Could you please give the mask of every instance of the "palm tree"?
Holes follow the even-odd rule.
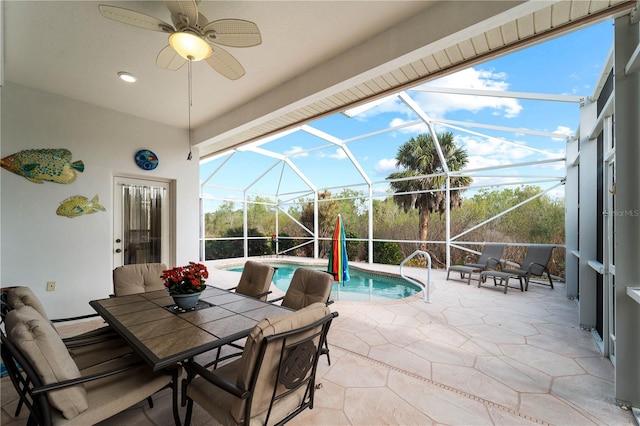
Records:
[[[438,211],[441,216],[446,210],[446,177],[431,134],[419,134],[399,147],[396,157],[396,166],[404,171],[392,173],[386,178],[392,180],[413,177],[417,179],[395,181],[389,182],[394,194],[393,199],[396,204],[404,209],[405,213],[412,208],[418,209],[419,215],[419,239],[423,242],[427,241],[429,213]],[[436,135],[449,171],[458,171],[463,169],[468,161],[466,149],[457,146],[450,131]],[[462,206],[462,194],[466,189],[450,190],[450,208]],[[462,176],[451,176],[450,181],[451,188],[468,186],[473,179]],[[426,244],[422,243],[420,249],[424,251]]]

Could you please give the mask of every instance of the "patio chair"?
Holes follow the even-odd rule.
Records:
[[[114,296],[119,296],[140,293],[165,289],[164,282],[161,276],[163,271],[167,269],[166,265],[162,263],[147,263],[145,264],[131,264],[118,267],[113,270],[113,276]]]
[[[112,416],[165,388],[171,388],[173,392],[174,422],[180,423],[177,404],[177,379],[181,370],[176,368],[163,372],[155,372],[138,357],[132,354],[114,357],[98,365],[81,369],[72,359],[60,337],[48,321],[29,305],[7,312],[5,319],[5,333],[1,333],[1,357],[20,399],[20,404],[24,404],[30,411],[28,424],[51,425],[74,424],[95,424]]]
[[[104,326],[97,329],[64,338],[62,340],[72,358],[79,368],[85,368],[102,363],[107,360],[133,352],[132,348],[109,326]],[[80,316],[57,319],[49,319],[44,307],[29,287],[21,286],[15,286],[2,289],[2,322],[9,311],[28,306],[32,308],[46,320],[50,322],[51,326],[58,331],[54,324],[99,317],[96,313]],[[15,413],[16,418],[20,413],[23,403],[19,401]]]
[[[190,425],[194,402],[204,409],[218,422],[225,425],[250,424],[283,424],[307,408],[313,409],[315,390],[315,383],[318,359],[331,322],[338,314],[332,313],[324,303],[316,303],[292,313],[262,320],[254,327],[249,336],[241,358],[212,371],[195,362],[186,362],[184,366],[188,377],[182,381],[183,405],[187,405],[185,425]]]
[[[281,301],[281,306],[296,310],[301,309],[314,303],[321,302],[328,306],[334,302],[330,298],[331,291],[333,284],[333,277],[329,272],[307,268],[298,268],[295,271],[290,284],[286,291],[284,296],[271,300],[270,302]],[[331,364],[330,359],[328,343],[325,338],[325,346],[322,350],[322,354],[326,355],[329,366]]]
[[[537,276],[541,277],[546,273],[549,282],[548,287],[554,288],[552,279],[548,269],[548,266],[554,246],[528,246],[525,257],[520,265],[516,268],[508,268],[504,267],[499,271],[482,271],[482,279],[489,277],[494,277],[494,285],[497,277],[502,281],[505,280],[505,294],[508,282],[508,278],[518,278],[522,290],[524,278],[524,291],[527,291],[532,276]],[[548,285],[544,283],[538,283],[542,285]]]
[[[467,284],[470,285],[472,274],[481,272],[491,268],[500,268],[500,262],[505,246],[504,244],[485,244],[479,257],[476,261],[476,263],[465,263],[462,265],[451,265],[447,272],[447,280],[449,280],[450,271],[460,272],[460,279],[464,280],[467,275]]]
[[[67,322],[93,318],[100,318],[98,314],[93,314],[57,319],[50,319],[44,307],[40,301],[30,288],[25,286],[15,286],[3,289],[3,319],[8,311],[22,308],[20,307],[29,306],[36,310],[43,318],[50,322],[54,329],[57,330],[55,325]],[[90,352],[96,348],[95,344],[102,343],[115,349],[115,346],[127,346],[126,344],[110,326],[106,325],[93,330],[68,337],[62,339],[65,344],[72,354],[78,356],[91,357]],[[86,362],[92,362],[88,358]],[[83,365],[85,361],[80,361]]]
[[[271,286],[275,268],[271,266],[258,262],[248,260],[244,266],[238,285],[229,289],[238,293],[264,301],[271,292],[268,288]],[[224,360],[239,356],[243,353],[237,351],[221,357],[223,347],[218,347],[215,360],[206,366],[214,365],[215,369],[218,363]],[[224,346],[235,348],[243,351],[244,344],[232,342]]]
[[[333,278],[331,274],[324,271],[308,268],[296,268],[290,284],[286,291],[284,296],[270,300],[272,302],[281,301],[281,305],[291,309],[298,310],[314,303],[321,302],[327,304],[333,303],[329,299],[333,283]]]
[[[263,301],[267,299],[267,295],[271,293],[270,288],[275,270],[275,268],[269,265],[254,261],[249,260],[245,263],[238,285],[230,289],[240,294],[242,294],[259,299]]]
[[[272,303],[281,301],[281,306],[296,310],[304,308],[314,303],[320,302],[328,305],[334,302],[329,300],[333,282],[332,275],[326,272],[309,268],[296,268],[290,284],[284,295],[268,301]],[[215,361],[209,364],[217,368],[218,363],[231,358],[241,356],[241,352],[232,353],[224,356],[220,356],[222,348],[218,348],[218,350]],[[330,358],[328,344],[325,339],[325,346],[321,352],[327,356],[327,360],[330,366]],[[227,345],[240,349],[244,347],[236,344],[231,344]]]

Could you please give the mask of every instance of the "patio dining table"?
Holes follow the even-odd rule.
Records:
[[[215,287],[207,286],[194,310],[184,311],[177,307],[167,291],[162,290],[90,301],[90,304],[103,319],[132,346],[137,353],[157,371],[175,365],[180,362],[247,336],[255,325],[264,318],[290,313],[290,309]]]

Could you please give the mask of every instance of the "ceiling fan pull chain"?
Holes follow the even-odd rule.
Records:
[[[191,118],[192,96],[192,59],[188,59],[188,100],[189,104],[188,109],[188,131],[189,151],[187,159],[190,162],[192,158],[192,150],[191,127]]]

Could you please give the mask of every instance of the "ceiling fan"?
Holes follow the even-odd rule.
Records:
[[[99,12],[106,18],[137,27],[156,31],[169,33],[169,44],[159,52],[156,61],[158,67],[168,70],[177,70],[189,61],[196,61],[204,59],[212,68],[224,76],[232,80],[238,79],[245,74],[245,70],[235,57],[219,46],[248,47],[259,45],[262,41],[260,31],[255,23],[239,19],[225,19],[209,22],[207,18],[198,11],[198,0],[165,0],[164,3],[171,13],[172,25],[154,17],[128,9],[106,5],[99,5]]]

